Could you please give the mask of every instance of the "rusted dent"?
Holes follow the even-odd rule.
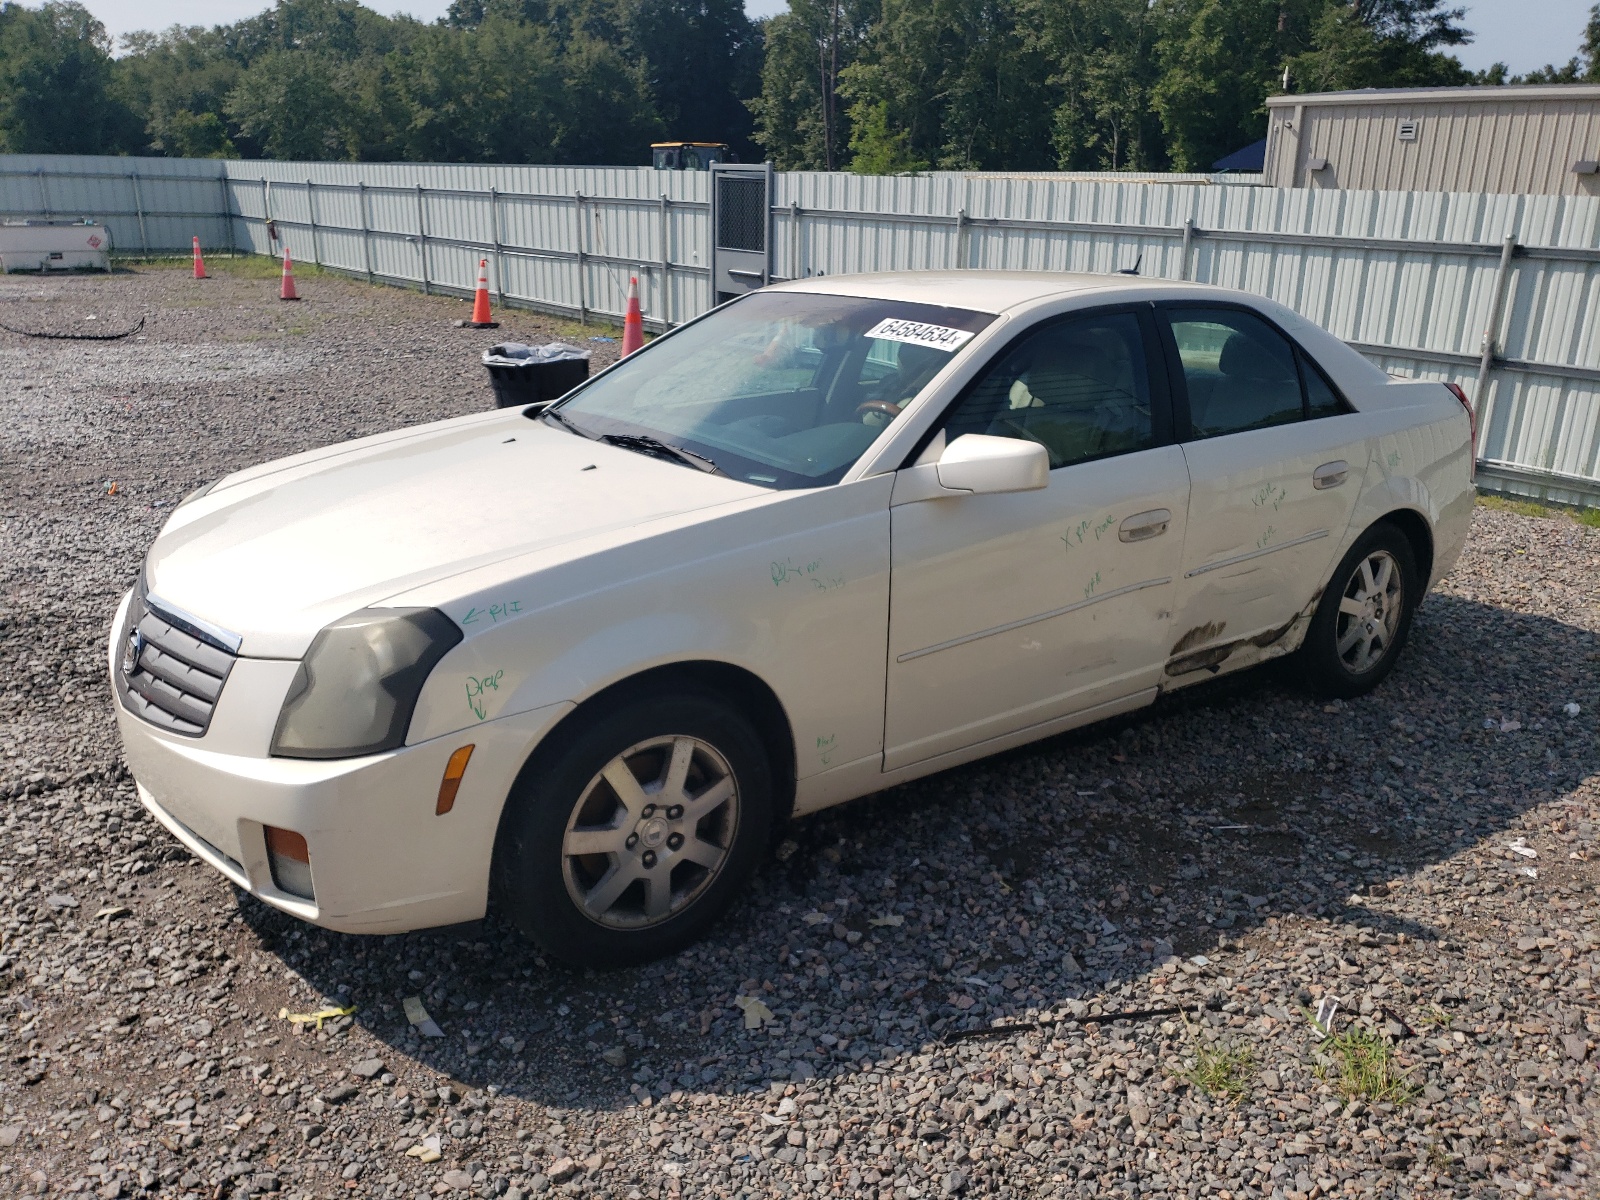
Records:
[[[1226,621],[1206,623],[1191,629],[1182,636],[1171,649],[1170,654],[1174,656],[1181,655],[1197,646],[1204,645],[1219,636],[1226,629]]]
[[[1325,589],[1319,588],[1305,607],[1282,626],[1245,639],[1240,639],[1187,654],[1182,651],[1213,638],[1223,631],[1227,622],[1213,622],[1192,629],[1177,642],[1165,668],[1165,674],[1172,678],[1203,670],[1217,673],[1224,662],[1246,646],[1258,651],[1266,650],[1291,634],[1300,623],[1308,621],[1315,611]],[[1245,665],[1260,661],[1260,655],[1248,659]]]
[[[1208,669],[1215,673],[1240,643],[1235,642],[1215,647],[1170,659],[1165,668],[1166,674],[1170,676],[1183,675],[1197,670]]]
[[[1278,641],[1285,636],[1302,617],[1298,612],[1284,625],[1276,629],[1266,631],[1247,640],[1250,644],[1263,649]]]

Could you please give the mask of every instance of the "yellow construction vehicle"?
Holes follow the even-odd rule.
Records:
[[[727,143],[683,142],[667,142],[651,144],[652,164],[656,170],[708,170],[713,163],[738,161],[737,156],[730,154]]]

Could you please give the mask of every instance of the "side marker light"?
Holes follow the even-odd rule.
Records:
[[[454,751],[448,761],[441,783],[436,804],[436,815],[444,815],[452,810],[461,782],[474,749],[474,744],[467,744]]]

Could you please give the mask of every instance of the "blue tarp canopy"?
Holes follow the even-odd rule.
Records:
[[[1264,169],[1267,140],[1263,138],[1212,163],[1212,170],[1218,172],[1262,172]]]

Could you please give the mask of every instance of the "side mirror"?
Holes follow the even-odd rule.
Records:
[[[1045,447],[1037,442],[980,434],[966,434],[957,438],[945,448],[936,466],[939,483],[944,490],[980,494],[1004,493],[1043,489],[1049,482],[1049,457]]]

